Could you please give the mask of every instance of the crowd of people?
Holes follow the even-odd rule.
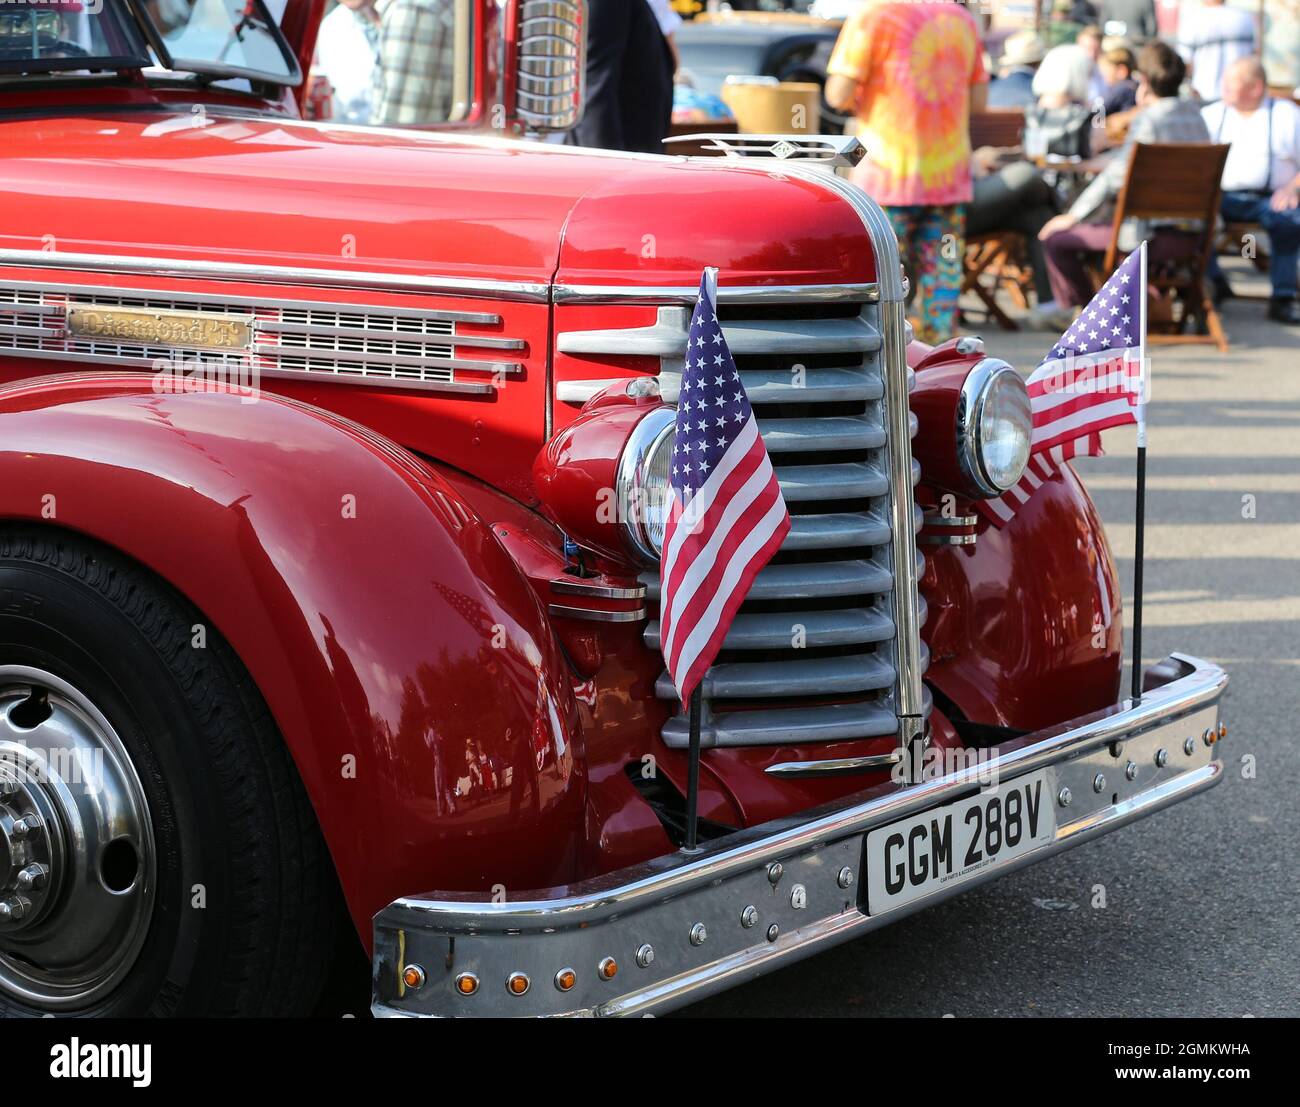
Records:
[[[1218,143],[1231,145],[1222,182],[1222,220],[1260,225],[1269,235],[1272,290],[1267,312],[1270,319],[1298,325],[1297,256],[1300,251],[1300,109],[1292,97],[1270,96],[1252,15],[1210,0],[1186,24],[1174,45],[1157,38],[1153,0],[1076,2],[1070,18],[1088,20],[1074,39],[1051,47],[1033,30],[1006,39],[996,69],[985,61],[980,26],[964,5],[943,0],[865,3],[848,17],[829,64],[826,91],[830,105],[854,114],[856,129],[869,154],[856,171],[859,183],[888,211],[914,283],[918,336],[933,343],[952,335],[963,274],[965,236],[999,230],[1023,232],[1038,302],[1029,319],[1045,329],[1063,330],[1093,294],[1090,267],[1111,242],[1115,206],[1137,143]],[[1121,252],[1146,238],[1153,266],[1178,266],[1203,248],[1206,227],[1158,223],[1122,227]],[[970,118],[988,109],[1025,111],[1024,145],[1016,150],[971,149]],[[1085,187],[1072,191],[1079,174],[1054,171],[1055,163],[1086,162],[1097,170]],[[1216,300],[1233,293],[1217,263],[1210,270]]]
[[[1292,96],[1270,96],[1254,16],[1221,0],[1208,0],[1181,23],[1177,43],[1158,38],[1154,0],[1070,0],[1064,16],[1082,29],[1052,46],[1038,31],[1024,30],[1004,39],[996,61],[989,59],[981,24],[963,0],[866,0],[847,15],[827,67],[825,101],[847,115],[868,152],[855,177],[891,218],[912,281],[919,338],[937,343],[955,332],[967,236],[998,230],[1023,232],[1037,300],[1030,323],[1057,330],[1091,297],[1090,266],[1111,241],[1114,206],[1137,143],[1229,143],[1222,183],[1222,219],[1263,227],[1271,249],[1269,318],[1300,325],[1296,266],[1300,245],[1300,110]],[[333,117],[348,122],[384,124],[432,123],[456,118],[454,6],[447,0],[339,0],[320,31],[317,66],[333,87]],[[672,114],[677,16],[668,0],[589,0],[585,114],[568,142],[603,148],[662,153]],[[1158,224],[1123,228],[1121,250],[1146,237],[1153,265],[1178,265],[1201,248],[1206,228]],[[988,109],[1025,112],[1024,145],[1013,149],[971,148],[971,117]],[[1216,264],[1209,271],[1216,299],[1233,293]],[[1080,173],[1052,168],[1070,160],[1096,170],[1085,187]]]

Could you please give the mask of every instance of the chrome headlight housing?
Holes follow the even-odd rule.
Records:
[[[671,459],[676,413],[672,408],[656,407],[649,412],[636,425],[628,439],[619,460],[616,477],[616,495],[618,515],[628,547],[649,565],[658,564],[661,555],[664,533],[673,494],[671,484]]]
[[[1010,365],[1000,359],[986,358],[976,364],[965,379],[957,406],[956,425],[958,460],[964,475],[985,497],[997,497],[1019,482],[1029,459],[1032,433],[1032,413],[1027,388],[1023,379]]]

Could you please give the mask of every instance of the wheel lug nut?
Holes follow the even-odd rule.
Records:
[[[22,819],[16,820],[13,825],[13,829],[12,833],[14,838],[19,839],[27,837],[27,835],[40,829],[41,823],[39,816],[34,815],[30,815]]]
[[[0,902],[0,923],[21,920],[26,913],[26,902],[18,897],[12,897]]]
[[[16,880],[18,887],[24,890],[40,889],[45,885],[48,873],[46,867],[39,863],[34,863],[27,866],[18,873]]]

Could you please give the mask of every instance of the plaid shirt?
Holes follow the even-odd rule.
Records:
[[[455,13],[452,0],[393,0],[384,10],[380,29],[379,62],[375,78],[373,122],[377,124],[411,124],[445,122],[451,116],[454,94]]]

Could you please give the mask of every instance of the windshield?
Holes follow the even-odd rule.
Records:
[[[11,73],[141,67],[151,61],[143,36],[135,22],[117,4],[100,0],[42,0],[0,0],[0,72]]]
[[[158,35],[174,69],[238,76],[256,76],[281,83],[297,83],[299,75],[296,62],[261,0],[144,0],[143,6]]]
[[[297,62],[261,0],[70,0],[0,0],[0,74],[148,68],[151,74],[174,71],[222,77],[241,77],[280,84],[296,84],[301,79]]]

